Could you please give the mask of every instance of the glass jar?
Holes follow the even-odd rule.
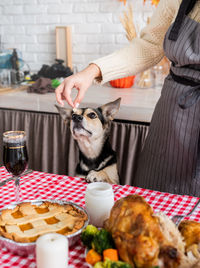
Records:
[[[98,227],[102,227],[104,222],[107,218],[109,218],[111,208],[113,207],[114,203],[114,194],[111,185],[107,183],[101,182],[93,182],[95,183],[88,184],[86,191],[85,198],[85,207],[90,219],[90,224],[92,224]]]
[[[9,87],[11,85],[11,81],[10,70],[8,69],[0,69],[0,87]]]
[[[165,78],[166,78],[169,73],[170,67],[170,62],[166,57],[166,55],[158,64],[153,67],[155,80],[155,87],[159,87],[159,88],[163,86]]]
[[[155,78],[155,87],[161,87],[163,85],[165,76],[163,70],[163,66],[158,64],[157,65],[153,67]]]
[[[140,89],[144,89],[151,88],[154,86],[154,78],[153,73],[151,68],[147,70],[142,72],[141,73],[137,75],[136,80],[135,87]]]

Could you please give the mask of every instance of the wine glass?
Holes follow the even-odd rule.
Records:
[[[12,173],[13,176],[16,176],[15,180],[16,192],[16,199],[17,203],[19,201],[20,179],[20,175],[24,172],[27,167],[28,163],[28,155],[26,147],[26,135],[24,131],[8,131],[3,133],[3,161],[4,165],[9,173]]]

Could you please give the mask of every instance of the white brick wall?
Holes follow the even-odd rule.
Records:
[[[56,56],[55,49],[55,26],[72,25],[73,55],[73,64],[80,70],[86,66],[90,60],[103,56],[116,50],[128,43],[126,39],[124,30],[119,20],[119,17],[125,8],[122,2],[118,0],[0,0],[0,32],[5,48],[15,47],[21,50],[24,60],[28,62],[33,72],[41,68],[42,64],[52,64]],[[150,4],[143,6],[143,0],[127,0],[133,3],[134,9],[134,17],[136,22],[139,22],[140,27],[144,27],[144,22],[142,13],[151,14],[153,9]]]

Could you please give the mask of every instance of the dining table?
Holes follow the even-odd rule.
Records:
[[[88,183],[82,178],[76,177],[72,177],[65,175],[60,175],[34,171],[26,175],[25,175],[20,178],[20,201],[29,200],[43,200],[48,199],[69,201],[75,203],[85,209],[85,193]],[[138,194],[144,197],[147,202],[151,205],[155,213],[161,212],[164,213],[170,217],[174,215],[180,215],[189,213],[199,199],[198,197],[183,195],[178,195],[130,186],[131,185],[112,185],[115,201],[123,197],[130,195]],[[36,267],[36,262],[35,255],[22,256],[14,255],[5,248],[0,248],[0,267],[3,268],[7,267],[30,268]],[[69,248],[68,265],[69,268],[87,268],[88,266],[85,260],[85,248],[80,239],[80,238]],[[0,188],[0,209],[16,201],[15,196],[15,188],[14,181],[12,180]],[[0,182],[12,176],[6,170],[3,166],[0,169]],[[200,205],[191,216],[184,218],[186,219],[200,221]]]

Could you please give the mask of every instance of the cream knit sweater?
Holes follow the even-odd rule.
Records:
[[[181,2],[181,0],[161,0],[157,7],[151,19],[150,24],[143,29],[139,38],[135,38],[129,45],[109,55],[96,60],[92,62],[96,64],[101,69],[102,77],[101,84],[114,79],[136,74],[149,68],[157,64],[162,58],[164,56],[163,43],[165,35],[169,27],[175,19]],[[200,22],[200,0],[198,0],[195,6],[189,15],[193,19]]]

